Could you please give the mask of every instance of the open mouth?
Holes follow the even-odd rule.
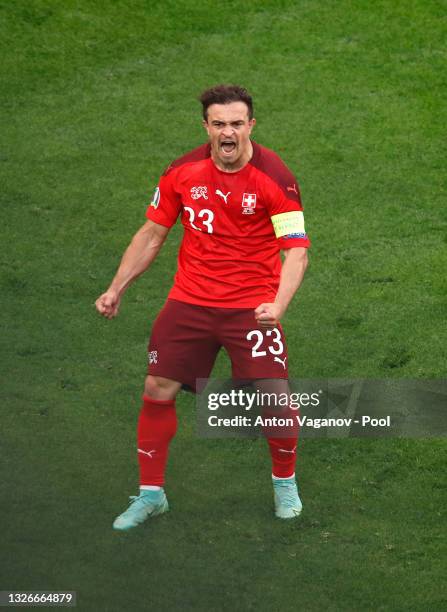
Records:
[[[225,140],[221,142],[221,149],[225,154],[229,154],[233,153],[236,148],[236,143],[230,140]]]

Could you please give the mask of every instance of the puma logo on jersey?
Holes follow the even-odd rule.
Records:
[[[278,362],[282,364],[285,371],[286,367],[286,364],[285,364],[287,357],[284,358],[284,360],[282,360],[278,357],[275,357],[274,360],[276,362]]]
[[[215,192],[217,196],[218,195],[221,196],[224,200],[226,204],[228,203],[227,200],[228,196],[232,193],[230,192],[226,193],[228,194],[222,194],[224,193],[220,190],[218,188]]]
[[[137,449],[138,453],[144,454],[148,456],[149,458],[153,458],[152,455],[152,453],[154,453],[157,451],[155,449],[150,451],[145,451],[141,449]]]
[[[291,191],[296,193],[297,196],[298,194],[298,192],[295,184],[292,186],[287,186],[287,191]]]

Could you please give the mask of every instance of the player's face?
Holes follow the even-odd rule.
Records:
[[[211,155],[214,162],[218,167],[226,171],[236,171],[243,167],[250,159],[252,155],[252,146],[250,140],[250,135],[256,119],[249,119],[247,104],[238,101],[225,104],[214,104],[208,107],[207,120],[202,123],[207,131],[211,145]]]

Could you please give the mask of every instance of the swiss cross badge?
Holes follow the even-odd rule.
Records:
[[[243,193],[242,204],[242,213],[245,214],[253,214],[255,213],[256,203],[256,194]]]

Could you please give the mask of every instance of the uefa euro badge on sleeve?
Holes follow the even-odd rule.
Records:
[[[160,201],[160,190],[158,186],[155,190],[150,206],[155,208],[156,209],[157,209]]]

